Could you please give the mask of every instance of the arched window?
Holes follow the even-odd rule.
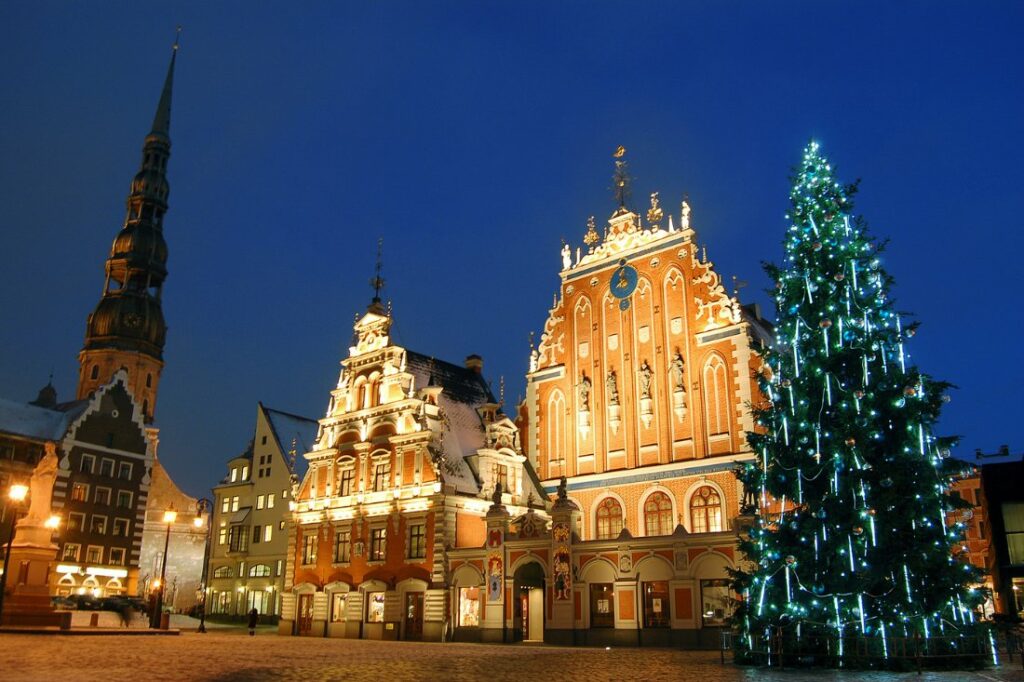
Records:
[[[91,375],[91,379],[94,380],[98,379],[99,373],[99,367],[98,365],[94,365],[92,366]]]
[[[214,578],[228,578],[233,577],[233,572],[231,566],[220,566],[214,570]]]
[[[670,498],[663,492],[658,491],[651,494],[646,500],[644,506],[645,535],[650,536],[667,535],[671,534],[673,527],[672,502]]]
[[[256,564],[251,567],[249,571],[249,577],[269,577],[271,574],[271,570],[269,566],[261,564]]]
[[[606,497],[598,506],[596,514],[596,539],[615,539],[621,532],[623,525],[623,515],[622,508],[618,501],[611,497]]]
[[[705,400],[705,423],[708,435],[713,436],[729,433],[730,427],[730,398],[728,390],[727,369],[725,362],[717,355],[713,355],[706,361],[703,371],[704,396]]]
[[[558,466],[563,458],[564,450],[565,411],[566,407],[562,391],[554,390],[549,398],[547,414],[548,419],[547,432],[548,476],[554,476],[553,468]]]
[[[693,533],[718,532],[722,531],[721,506],[721,499],[717,491],[709,486],[701,486],[693,495],[690,501],[691,528]]]
[[[146,387],[148,388],[152,387],[152,374],[148,372],[146,379]]]

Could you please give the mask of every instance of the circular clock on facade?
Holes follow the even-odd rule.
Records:
[[[625,310],[629,308],[629,296],[633,293],[637,286],[638,282],[638,271],[623,260],[619,260],[619,267],[612,273],[610,285],[610,290],[613,296],[620,299],[620,309]]]

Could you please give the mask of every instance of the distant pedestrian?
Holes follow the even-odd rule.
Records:
[[[127,628],[130,627],[135,614],[134,610],[130,602],[125,602],[120,609],[120,614],[123,627]]]
[[[254,636],[256,627],[259,619],[259,613],[256,607],[253,607],[249,613],[248,624],[249,632],[250,636]]]

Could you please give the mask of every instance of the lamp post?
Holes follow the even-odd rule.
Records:
[[[3,607],[8,575],[11,569],[10,558],[11,549],[15,531],[15,525],[17,513],[13,508],[16,505],[21,505],[27,497],[29,489],[28,486],[21,484],[15,484],[10,486],[8,493],[8,497],[11,504],[7,506],[11,509],[11,517],[9,525],[9,536],[6,545],[4,560],[4,570],[2,575],[0,575],[0,624],[2,624],[2,619]]]
[[[211,516],[206,521],[205,547],[200,585],[201,591],[200,610],[199,608],[200,621],[197,632],[206,633],[205,621],[206,609],[209,561],[211,534],[211,526],[213,503],[207,498],[200,498],[197,502],[197,514],[194,522],[197,528],[203,527],[203,514],[209,512]]]
[[[151,627],[155,629],[159,629],[162,622],[162,613],[167,561],[171,526],[176,520],[177,514],[172,505],[164,513],[163,518],[163,522],[167,525],[165,539],[165,543],[161,567],[161,572],[158,589],[156,607],[151,617]]]

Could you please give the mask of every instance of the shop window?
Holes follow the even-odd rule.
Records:
[[[371,592],[367,594],[367,608],[366,623],[384,623],[384,612],[385,592]]]
[[[642,582],[644,627],[649,628],[668,628],[670,623],[669,602],[669,589],[667,581]]]
[[[480,623],[480,587],[464,587],[459,589],[459,617],[458,625],[461,627],[478,627]]]
[[[590,625],[594,628],[614,628],[614,598],[613,583],[591,583],[590,588]]]
[[[345,620],[345,614],[347,593],[343,592],[335,592],[332,594],[331,607],[331,622],[341,622]]]
[[[728,579],[701,580],[702,621],[705,627],[712,626],[725,626],[732,611],[732,599]]]
[[[721,500],[719,494],[709,486],[701,486],[693,495],[690,502],[691,527],[693,533],[722,532],[721,509]]]
[[[596,535],[597,539],[613,539],[619,535],[623,526],[623,519],[622,508],[618,501],[614,498],[609,497],[602,500],[597,509],[596,518]]]
[[[672,533],[673,529],[672,501],[665,493],[658,491],[649,495],[644,504],[645,536],[651,536],[668,535]]]

